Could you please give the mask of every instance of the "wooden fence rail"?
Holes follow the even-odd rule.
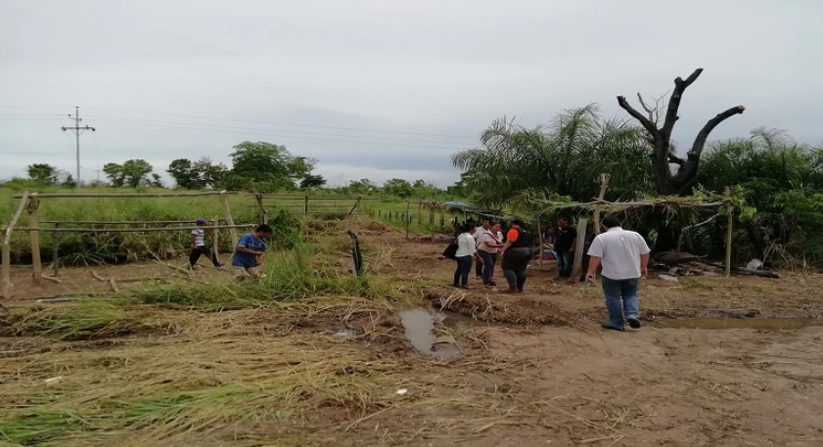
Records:
[[[228,194],[233,195],[240,194],[239,192],[217,191],[208,191],[210,192],[187,193],[49,193],[39,194],[39,198],[171,198],[194,197],[212,196],[224,194]],[[13,198],[22,198],[22,195],[14,195]]]

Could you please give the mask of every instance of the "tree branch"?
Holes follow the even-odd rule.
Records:
[[[619,106],[625,110],[633,117],[640,122],[643,127],[656,139],[660,136],[660,132],[650,120],[635,109],[630,105],[624,96],[618,96],[617,99]]]
[[[666,139],[669,139],[675,123],[679,118],[677,115],[682,97],[685,90],[699,77],[703,70],[702,68],[698,68],[685,80],[678,76],[674,81],[675,87],[669,101],[664,123],[661,132]]]
[[[656,116],[657,108],[653,109],[646,104],[640,92],[637,92],[638,101],[639,101],[643,109],[647,112],[649,120],[657,126],[658,117]]]
[[[675,178],[676,182],[684,183],[690,179],[696,174],[700,158],[710,134],[714,128],[727,119],[735,115],[743,114],[745,108],[742,104],[728,109],[718,114],[707,122],[699,132],[695,139],[691,149],[688,153],[686,163],[679,169]]]

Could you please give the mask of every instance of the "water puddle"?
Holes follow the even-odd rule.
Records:
[[[419,351],[426,354],[441,357],[455,357],[461,354],[456,342],[452,337],[435,335],[435,324],[439,324],[448,318],[445,314],[431,312],[424,309],[412,309],[399,312],[400,318],[405,330],[405,336],[414,347]]]
[[[823,326],[823,320],[799,319],[777,318],[748,318],[744,319],[734,318],[699,318],[695,319],[673,320],[663,320],[652,323],[653,326],[667,328],[708,329],[750,329],[773,330],[796,330],[811,326]]]
[[[356,338],[358,334],[357,330],[349,329],[342,329],[334,331],[326,331],[327,334],[335,337],[339,337],[351,340]]]

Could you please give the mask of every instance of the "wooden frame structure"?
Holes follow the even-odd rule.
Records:
[[[349,216],[360,213],[359,209],[361,201],[370,200],[381,200],[377,198],[365,197],[358,195],[306,195],[302,196],[288,195],[266,194],[257,193],[254,196],[257,203],[254,207],[257,209],[260,223],[268,223],[269,207],[273,205],[293,214],[337,216]],[[340,201],[354,201],[351,205],[339,205]],[[312,209],[311,202],[318,206]]]
[[[11,289],[10,274],[11,267],[10,242],[12,231],[25,231],[29,233],[31,247],[33,280],[37,285],[44,279],[60,282],[57,278],[44,275],[42,271],[40,239],[38,235],[42,232],[57,233],[130,233],[190,231],[197,228],[209,231],[215,239],[219,229],[229,229],[233,246],[238,243],[237,228],[246,228],[250,225],[235,225],[227,196],[236,193],[223,191],[215,192],[156,194],[131,193],[123,194],[110,193],[42,194],[26,192],[12,197],[21,201],[11,221],[2,232],[2,264],[0,274],[0,292],[3,298],[9,298]],[[154,224],[193,224],[193,221],[64,221],[39,221],[38,210],[42,199],[64,198],[187,198],[200,196],[218,196],[224,213],[223,220],[227,224],[219,225],[219,219],[213,218],[210,226],[180,225],[161,227],[150,227],[146,225]],[[28,227],[15,228],[15,227],[25,208],[28,212]],[[117,225],[144,225],[143,227],[111,228],[99,228],[95,225]],[[79,224],[92,225],[92,228],[60,228],[60,224]],[[55,226],[47,229],[40,226],[46,222]],[[57,270],[57,263],[55,258],[55,277]],[[56,245],[54,251],[59,250]]]
[[[633,201],[627,202],[611,202],[603,199],[610,178],[607,174],[603,178],[599,197],[591,202],[574,203],[554,202],[541,202],[546,208],[540,212],[538,216],[545,214],[550,210],[554,211],[573,208],[589,210],[593,212],[594,229],[595,235],[600,233],[600,215],[604,212],[623,212],[635,209],[663,207],[685,209],[696,209],[713,208],[720,211],[708,221],[724,214],[727,218],[725,260],[724,265],[726,278],[731,275],[731,264],[734,210],[740,205],[732,198],[728,187],[723,197],[713,200],[684,200],[676,198],[665,198]],[[579,225],[578,232],[577,248],[582,248],[586,238],[588,219],[579,219],[583,224]],[[580,274],[583,252],[576,248],[573,277]],[[693,226],[700,226],[707,221]]]

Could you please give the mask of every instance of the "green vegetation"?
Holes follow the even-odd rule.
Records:
[[[453,163],[465,171],[463,179],[469,190],[478,191],[476,202],[490,206],[502,206],[508,204],[521,211],[535,213],[544,201],[569,201],[588,202],[599,193],[601,174],[609,173],[612,177],[604,199],[612,201],[628,201],[657,196],[654,171],[644,130],[625,121],[605,120],[594,106],[562,112],[550,125],[528,129],[511,125],[502,120],[494,122],[482,136],[482,147],[455,154]],[[736,212],[735,255],[740,262],[755,257],[781,265],[823,264],[823,149],[797,144],[782,131],[755,129],[749,137],[709,143],[688,193],[694,200],[720,195],[729,187],[746,208]],[[658,238],[658,250],[671,249],[680,238],[682,228],[710,219],[712,211],[706,213],[684,212],[674,218],[654,211],[632,219],[633,227],[653,236],[665,235],[660,226],[671,231],[664,248],[662,238]],[[691,232],[696,254],[722,257],[726,223],[720,218]]]

